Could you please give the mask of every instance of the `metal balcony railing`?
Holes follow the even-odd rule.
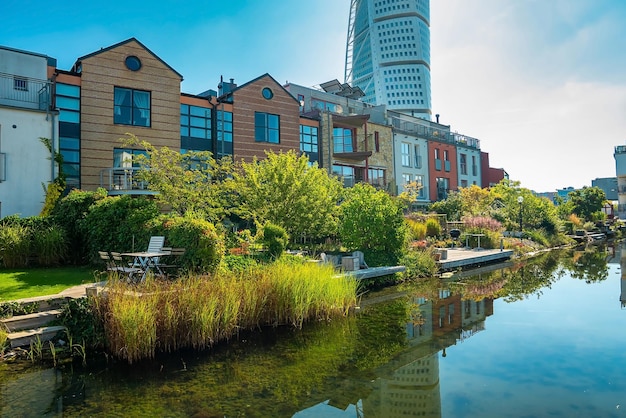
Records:
[[[100,171],[100,186],[107,190],[111,194],[133,194],[133,192],[139,192],[139,194],[155,194],[155,192],[148,190],[147,183],[137,179],[136,173],[141,169],[137,167],[119,167],[115,168],[107,168]]]
[[[0,106],[6,106],[42,110],[47,110],[50,106],[50,88],[51,84],[49,81],[29,78],[5,73],[0,73]]]

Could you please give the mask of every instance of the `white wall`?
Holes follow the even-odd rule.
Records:
[[[51,130],[52,116],[46,122],[46,113],[26,110],[4,108],[0,108],[0,153],[5,153],[6,180],[0,183],[0,217],[14,214],[18,214],[23,217],[38,215],[42,209],[45,196],[42,183],[46,185],[53,179],[52,164],[49,151],[40,141],[39,137],[52,138]],[[54,138],[58,138],[58,133],[55,126]]]

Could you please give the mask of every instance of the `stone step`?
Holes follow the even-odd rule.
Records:
[[[58,318],[61,311],[57,309],[40,312],[24,315],[18,315],[0,320],[0,323],[5,325],[9,332],[38,328],[43,326]]]
[[[7,335],[11,345],[11,348],[22,347],[28,347],[31,343],[36,343],[37,339],[42,342],[48,341],[55,337],[59,331],[63,331],[67,328],[63,326],[51,326],[47,327],[43,327],[36,329],[32,329],[10,333]]]

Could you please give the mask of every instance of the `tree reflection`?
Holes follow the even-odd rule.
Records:
[[[525,299],[532,295],[539,297],[543,294],[542,289],[550,286],[565,274],[560,268],[559,257],[563,255],[559,252],[550,252],[534,258],[530,261],[524,262],[510,269],[508,273],[506,282],[500,291],[498,296],[507,302],[512,302]]]
[[[608,274],[609,270],[607,260],[607,256],[606,251],[598,249],[592,248],[581,251],[575,251],[572,257],[563,260],[564,267],[569,271],[571,277],[582,280],[588,283],[600,282],[608,278]]]

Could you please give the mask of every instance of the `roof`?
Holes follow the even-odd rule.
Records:
[[[266,73],[262,75],[241,85],[234,88],[234,89],[227,93],[221,96],[220,98],[231,95],[238,90],[239,90],[251,84],[256,82],[265,77],[268,77],[277,85],[288,95],[297,103],[299,103],[299,101],[287,90],[279,83],[268,73]]]
[[[148,52],[155,58],[162,63],[181,78],[181,82],[183,80],[183,76],[143,44],[135,38],[133,37],[126,40],[110,46],[105,48],[101,48],[101,49],[97,51],[78,58],[76,62],[77,63],[83,60],[97,55],[101,53],[109,51],[126,44],[132,42],[136,42],[144,49]]]

